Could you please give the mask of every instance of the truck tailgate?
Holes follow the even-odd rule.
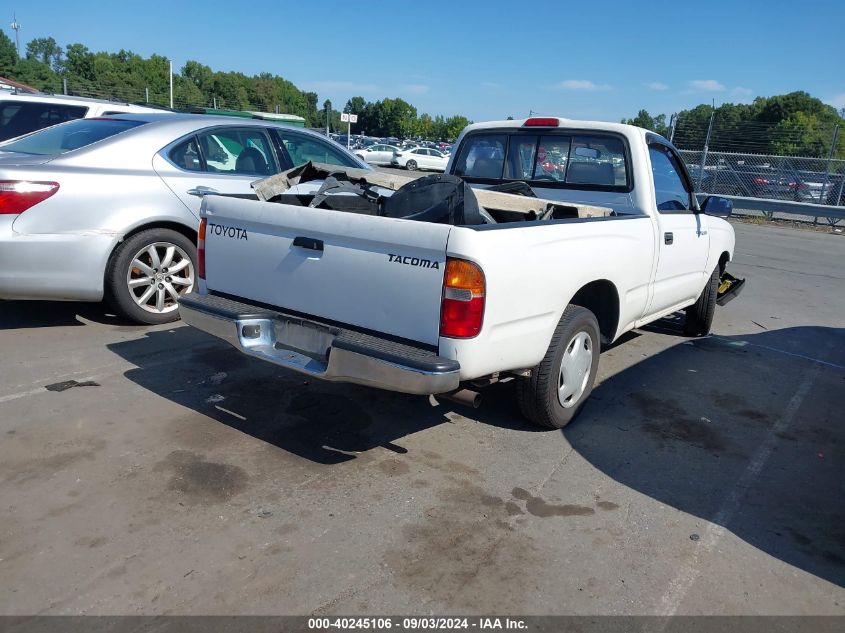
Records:
[[[202,214],[207,218],[206,240],[206,281],[208,290],[432,345],[437,345],[446,247],[451,226],[218,196],[208,196],[204,198]]]

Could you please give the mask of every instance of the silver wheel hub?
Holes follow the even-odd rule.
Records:
[[[587,332],[581,331],[576,333],[566,346],[561,362],[558,384],[558,398],[561,405],[565,408],[569,408],[577,404],[587,387],[593,362],[593,341]]]
[[[126,282],[130,295],[138,306],[149,312],[159,314],[171,312],[178,309],[178,298],[191,291],[195,282],[194,269],[189,256],[181,247],[168,242],[155,242],[144,247],[134,255],[127,273]]]

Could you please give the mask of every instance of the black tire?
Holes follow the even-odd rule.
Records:
[[[417,170],[418,166],[417,162],[414,160],[408,160],[406,164],[406,169],[410,171],[414,171]]]
[[[692,305],[686,308],[686,318],[684,328],[684,333],[689,336],[705,336],[709,334],[714,316],[720,278],[718,266],[713,272],[697,301]]]
[[[196,282],[196,271],[197,263],[196,246],[189,238],[174,230],[162,228],[154,228],[141,231],[120,243],[113,252],[108,263],[105,276],[105,298],[115,311],[129,320],[143,324],[160,324],[174,321],[179,319],[178,307],[171,307],[175,302],[168,293],[166,311],[155,312],[142,308],[135,300],[128,284],[128,279],[131,269],[133,275],[143,276],[133,264],[133,259],[141,250],[156,244],[173,245],[182,251],[191,262],[183,269],[184,275],[192,280],[192,285],[178,285],[169,277],[165,277],[157,287],[161,288],[164,282],[172,283],[172,287],[181,295],[192,290]],[[158,273],[166,274],[163,267]]]
[[[560,429],[570,423],[578,414],[591,393],[598,367],[600,350],[600,329],[595,315],[589,309],[569,304],[566,309],[556,328],[545,356],[537,366],[532,368],[530,377],[519,378],[517,382],[517,398],[521,412],[530,421],[542,427]],[[561,402],[558,394],[563,356],[575,342],[576,336],[585,332],[590,340],[591,363],[582,392],[565,407]]]

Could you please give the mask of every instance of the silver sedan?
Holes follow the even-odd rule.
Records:
[[[196,276],[196,237],[202,196],[210,193],[252,194],[251,182],[310,160],[364,169],[368,166],[338,144],[309,131],[251,119],[168,113],[155,113],[78,120],[48,128],[0,144],[0,299],[107,300],[120,314],[136,322],[154,324],[178,319],[178,297],[192,290]]]

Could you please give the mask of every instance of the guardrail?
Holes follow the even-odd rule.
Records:
[[[731,200],[734,206],[734,212],[741,211],[756,211],[760,212],[769,219],[773,218],[776,213],[796,216],[813,217],[816,224],[819,218],[823,218],[833,227],[845,218],[845,207],[819,204],[771,199],[724,195],[719,195],[722,197]],[[711,194],[696,193],[700,203]]]

